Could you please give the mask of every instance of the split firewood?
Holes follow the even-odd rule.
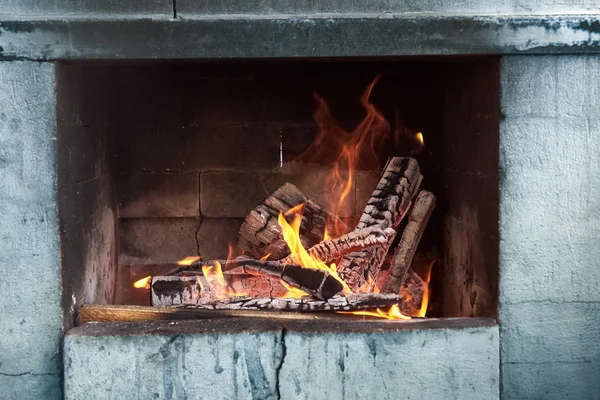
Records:
[[[239,231],[238,246],[257,258],[261,258],[270,253],[269,259],[278,260],[286,257],[289,253],[289,249],[283,238],[281,228],[278,223],[278,217],[281,212],[285,213],[297,205],[305,203],[300,230],[300,239],[306,249],[322,241],[327,227],[331,232],[334,226],[344,226],[343,222],[336,217],[330,214],[291,183],[286,183],[276,190],[259,205],[249,213]]]
[[[418,164],[413,158],[394,157],[389,160],[375,189],[357,225],[356,230],[374,226],[378,226],[382,228],[396,228],[407,212],[422,180]],[[391,242],[381,245],[377,245],[359,252],[347,254],[338,265],[338,272],[340,276],[352,290],[356,290],[367,282],[375,282],[383,261],[391,243]]]
[[[306,251],[311,257],[316,258],[326,263],[338,260],[346,254],[358,251],[379,244],[379,245],[386,244],[396,232],[391,228],[382,229],[377,226],[356,230],[336,238],[326,240],[318,243]],[[292,263],[294,261],[290,255],[280,261]]]
[[[401,300],[399,296],[391,294],[359,293],[344,295],[337,295],[325,300],[319,300],[311,297],[295,298],[252,298],[246,297],[230,298],[211,304],[192,305],[190,304],[188,308],[192,307],[201,309],[224,310],[261,310],[284,311],[312,312],[323,311],[347,311],[385,307],[388,307],[395,304],[400,304]]]
[[[384,293],[398,293],[402,285],[405,276],[410,267],[417,248],[427,224],[435,207],[436,199],[434,195],[430,192],[421,190],[418,194],[410,211],[407,224],[403,232],[397,248],[387,281],[382,291]]]

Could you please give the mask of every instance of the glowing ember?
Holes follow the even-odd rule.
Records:
[[[422,133],[421,132],[417,132],[415,135],[416,139],[422,144],[420,145],[424,145],[424,138]]]
[[[144,288],[149,289],[150,285],[150,282],[152,278],[152,276],[148,276],[146,277],[141,279],[133,283],[134,288]]]
[[[177,262],[178,265],[183,266],[189,266],[193,264],[193,263],[201,258],[200,256],[189,256]]]
[[[385,311],[379,308],[375,312],[371,311],[359,311],[339,312],[337,313],[343,314],[347,314],[367,316],[375,317],[380,318],[384,318],[390,320],[410,320],[412,317],[404,315],[400,312],[398,305],[394,304],[388,309],[390,310]]]

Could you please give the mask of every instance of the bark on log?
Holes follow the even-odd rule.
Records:
[[[418,164],[413,158],[394,157],[389,160],[375,189],[357,225],[356,230],[374,226],[378,226],[382,228],[396,228],[408,210],[422,179]],[[383,261],[391,243],[389,242],[385,245],[379,245],[360,252],[347,254],[338,265],[338,273],[352,290],[356,290],[369,281],[375,282]]]
[[[403,232],[397,248],[387,281],[382,291],[384,293],[399,293],[406,274],[411,265],[420,240],[435,207],[436,198],[431,192],[425,191],[420,191],[415,200],[408,217],[408,222]]]
[[[394,230],[390,228],[384,230],[377,226],[353,231],[337,238],[325,240],[308,249],[307,252],[311,257],[319,259],[325,263],[329,263],[337,260],[349,253],[355,252],[379,244],[386,244],[390,236],[394,235]],[[288,256],[280,261],[288,263],[293,262],[292,257]]]
[[[424,296],[428,283],[423,280],[418,274],[411,270],[406,275],[403,283],[400,289],[400,296],[402,299],[402,303],[400,307],[403,314],[413,316],[417,316],[420,310]]]
[[[395,304],[400,304],[401,300],[399,296],[391,294],[359,293],[344,295],[337,295],[326,300],[320,300],[308,297],[298,299],[290,298],[231,298],[211,304],[194,305],[189,306],[201,309],[224,310],[261,310],[284,311],[312,312],[323,311],[348,311],[384,307],[388,307]]]
[[[300,238],[306,249],[322,241],[326,227],[332,228],[336,223],[340,226],[345,225],[340,220],[330,214],[315,202],[310,199],[294,185],[286,183],[275,191],[257,207],[249,213],[239,231],[238,246],[258,259],[270,254],[269,259],[278,260],[286,257],[289,253],[289,249],[284,240],[277,220],[280,212],[285,212],[297,205],[305,203],[300,231]]]

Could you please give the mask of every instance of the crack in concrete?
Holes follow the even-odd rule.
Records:
[[[61,374],[57,373],[35,373],[31,372],[15,373],[13,374],[0,372],[0,376],[14,377],[29,376],[58,376]]]
[[[280,359],[278,364],[275,369],[276,375],[275,373],[276,384],[275,388],[276,392],[276,398],[281,400],[281,388],[280,383],[281,381],[280,376],[281,370],[284,364],[287,352],[287,348],[285,342],[287,331],[286,327],[282,327],[281,332],[281,342],[282,350]]]

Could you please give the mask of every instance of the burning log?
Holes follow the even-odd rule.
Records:
[[[388,228],[396,228],[400,223],[410,207],[411,201],[419,187],[422,179],[418,164],[413,158],[394,157],[389,160],[375,189],[357,225],[356,230],[374,226],[378,226],[383,229]],[[389,240],[386,244],[375,246],[360,252],[352,253],[345,256],[338,267],[338,273],[351,289],[355,290],[362,286],[368,281],[375,282],[383,261],[391,243]]]
[[[399,293],[401,287],[405,276],[411,265],[420,240],[435,206],[436,200],[435,196],[431,192],[425,191],[420,191],[412,207],[408,218],[408,222],[403,232],[392,263],[387,281],[382,291],[384,293]]]
[[[295,298],[254,298],[244,297],[230,298],[211,304],[189,305],[188,308],[192,307],[200,309],[221,310],[260,310],[283,311],[311,312],[326,311],[347,311],[387,307],[400,303],[401,300],[399,296],[392,294],[358,293],[344,295],[337,295],[325,300],[319,300],[311,297]]]
[[[280,295],[282,285],[279,280],[286,283],[290,286],[301,290],[319,299],[328,299],[343,290],[342,284],[327,271],[323,270],[306,268],[293,264],[288,264],[278,261],[268,261],[251,259],[246,257],[239,257],[234,260],[226,261],[211,261],[204,263],[212,268],[223,265],[228,269],[221,274],[219,268],[214,272],[215,278],[211,282],[197,270],[181,271],[185,274],[192,274],[197,276],[155,276],[152,281],[152,304],[156,306],[163,306],[177,304],[203,304],[214,303],[220,296],[232,293],[251,293],[256,296],[262,293],[236,289],[231,283],[234,279],[230,276],[247,275],[260,277],[266,281],[257,283],[264,288],[271,288],[276,290],[267,294],[270,297]],[[227,283],[225,277],[229,278]]]
[[[323,241],[325,229],[336,225],[341,226],[345,225],[338,218],[330,214],[291,183],[286,183],[276,190],[259,205],[249,213],[240,229],[238,240],[238,246],[257,258],[261,258],[270,253],[270,259],[280,260],[289,254],[289,249],[283,238],[281,228],[278,223],[279,212],[283,213],[300,204],[305,203],[300,230],[300,237],[305,249]]]
[[[261,275],[280,279],[291,286],[299,289],[319,299],[328,299],[343,290],[343,285],[326,270],[305,268],[301,266],[293,264],[289,264],[279,261],[270,261],[256,260],[243,257],[239,258],[227,264],[229,268],[224,272],[227,274]]]
[[[400,295],[402,299],[401,310],[403,314],[414,316],[419,315],[419,311],[421,310],[425,292],[427,290],[428,283],[423,280],[418,274],[411,269],[406,275],[400,290]]]
[[[391,237],[395,236],[395,231],[390,228],[382,229],[377,226],[353,231],[337,238],[325,240],[308,249],[307,252],[312,258],[317,258],[325,263],[328,263],[339,259],[345,255],[354,252],[379,244],[383,245],[387,243]],[[288,262],[292,262],[292,258],[289,256],[280,261]]]

